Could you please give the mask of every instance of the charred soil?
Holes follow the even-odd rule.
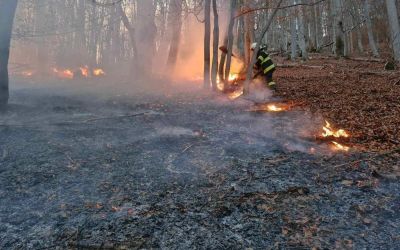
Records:
[[[248,112],[249,103],[242,101],[229,102],[224,96],[193,93],[176,93],[165,95],[127,95],[123,93],[100,98],[94,94],[69,92],[62,88],[47,88],[23,84],[12,92],[10,109],[0,115],[0,249],[138,249],[142,248],[189,249],[203,248],[212,249],[275,248],[279,249],[346,248],[397,249],[400,244],[400,216],[399,153],[394,151],[384,154],[353,151],[345,154],[333,152],[323,145],[304,139],[301,132],[310,128],[314,122],[312,115],[299,109],[277,114]],[[318,108],[331,119],[354,132],[359,132],[338,113],[329,113],[337,103],[313,103],[309,96],[315,86],[299,75],[285,77],[285,70],[279,70],[278,75],[282,85],[278,93],[308,101],[313,109]],[[315,92],[327,101],[334,97]],[[295,87],[294,81],[301,81],[304,87]],[[316,79],[327,79],[318,72]]]

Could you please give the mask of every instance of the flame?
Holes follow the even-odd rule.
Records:
[[[273,112],[277,112],[284,111],[284,108],[276,106],[275,104],[271,104],[267,106],[268,110],[269,111]]]
[[[105,72],[100,68],[97,68],[93,69],[93,75],[96,76],[104,76],[105,74]]]
[[[230,73],[228,77],[228,83],[233,83],[238,80],[239,74],[234,73]],[[224,91],[224,82],[220,80],[219,76],[217,76],[217,89],[220,91]]]
[[[330,123],[329,122],[325,120],[326,125],[323,128],[323,130],[322,137],[326,137],[343,138],[341,137],[347,138],[350,136],[349,133],[342,129],[336,130],[332,128]],[[346,151],[346,152],[350,150],[350,147],[343,145],[335,141],[332,141],[332,146],[334,150],[342,151]]]
[[[68,69],[62,70],[58,70],[57,68],[53,68],[53,72],[59,77],[61,78],[65,78],[72,79],[74,76],[74,72],[73,74],[72,70]]]
[[[231,82],[233,82],[237,80],[239,76],[239,74],[234,73],[230,73],[228,77],[228,81]]]
[[[30,70],[26,70],[26,71],[21,72],[21,75],[25,77],[29,77],[33,76],[34,72],[35,71]]]
[[[257,105],[249,110],[249,111],[254,112],[266,111],[269,112],[280,112],[287,111],[291,109],[291,107],[289,104],[283,103],[268,103],[270,104],[265,104]]]
[[[85,77],[89,77],[89,70],[88,66],[84,65],[86,66],[80,67],[81,75]]]
[[[343,151],[347,151],[346,152],[350,150],[350,147],[342,145],[334,141],[332,141],[333,146],[335,150]]]
[[[233,92],[228,94],[228,98],[231,100],[234,100],[238,98],[243,95],[244,91],[243,88],[241,88]]]
[[[332,136],[336,138],[345,137],[345,138],[349,137],[349,135],[345,130],[341,129],[335,131],[331,126],[331,125],[328,121],[324,121],[326,122],[326,124],[323,128],[324,132],[322,134],[323,137],[327,137]]]

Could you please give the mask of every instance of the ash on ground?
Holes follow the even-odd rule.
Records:
[[[255,249],[344,248],[397,249],[400,245],[399,154],[374,155],[365,153],[332,154],[324,147],[304,138],[302,134],[313,126],[312,115],[297,111],[275,114],[245,112],[249,104],[245,101],[230,102],[223,97],[209,94],[175,93],[166,95],[120,94],[100,96],[86,92],[78,93],[59,87],[47,88],[20,84],[12,93],[10,109],[0,115],[0,249],[75,249],[100,248],[135,249],[139,248],[190,249]]]

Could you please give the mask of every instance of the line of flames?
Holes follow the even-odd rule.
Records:
[[[81,76],[85,78],[89,78],[91,76],[99,77],[100,76],[105,76],[106,74],[103,69],[99,68],[93,68],[91,71],[87,65],[79,67],[80,75]],[[73,79],[76,75],[72,69],[68,69],[68,68],[64,69],[56,68],[58,67],[54,67],[50,69],[57,77],[69,79]],[[34,76],[37,72],[33,70],[26,70],[19,73],[24,77],[30,77]]]

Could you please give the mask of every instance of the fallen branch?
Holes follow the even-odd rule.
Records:
[[[278,64],[275,66],[282,68],[286,68],[301,67],[314,69],[318,69],[320,70],[324,69],[325,66],[319,66],[311,65],[295,64]]]
[[[345,59],[355,61],[371,62],[383,62],[381,63],[385,62],[385,60],[377,58],[352,58],[350,57]]]
[[[348,72],[356,73],[364,75],[374,75],[383,76],[394,75],[399,72],[395,72],[379,71],[380,72],[376,71],[370,71],[360,70],[346,69],[348,70],[344,70]]]
[[[181,153],[183,153],[190,149],[192,147],[193,147],[194,144],[191,144],[185,148]]]
[[[101,120],[112,119],[116,119],[132,117],[143,115],[147,114],[149,112],[140,112],[142,113],[138,113],[126,115],[115,116],[105,117],[94,118],[83,121],[84,123],[96,121]]]

